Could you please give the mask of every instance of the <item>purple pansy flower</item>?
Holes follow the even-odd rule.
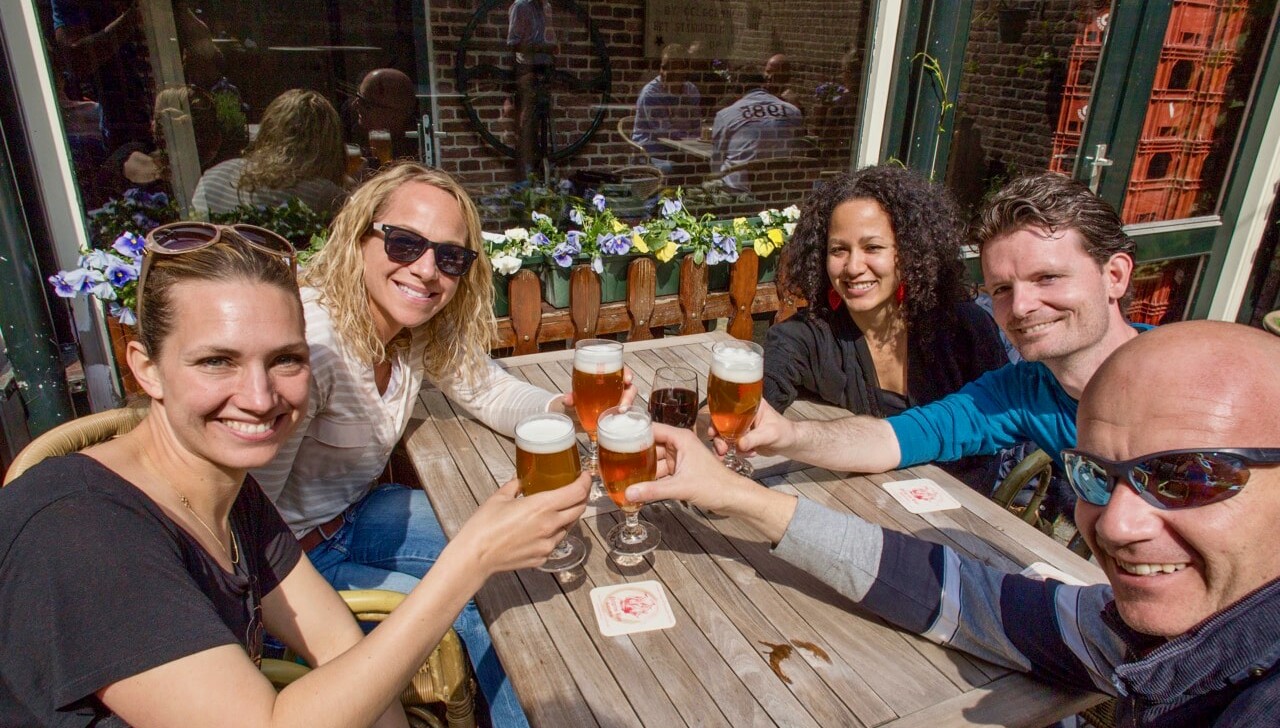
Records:
[[[544,234],[539,232],[534,234],[531,239],[531,242],[534,247],[538,249],[545,249],[551,246],[551,240]]]
[[[116,303],[110,303],[108,308],[110,314],[118,319],[123,325],[132,326],[137,323],[137,319],[133,310]]]
[[[66,279],[67,272],[61,272],[49,277],[48,281],[54,286],[56,295],[65,298],[73,298],[80,292],[78,286],[73,284]]]
[[[145,243],[145,239],[130,232],[125,232],[115,240],[112,246],[113,249],[122,255],[135,260],[142,258]]]
[[[662,206],[662,215],[667,218],[670,218],[682,209],[682,204],[679,199],[663,199]]]
[[[574,207],[569,211],[569,217],[572,222],[578,225],[584,224],[584,219],[582,211],[580,208]]]
[[[712,248],[710,252],[714,253],[718,252],[722,260],[732,263],[737,261],[739,256],[736,238],[730,235],[725,235],[718,232],[713,232]]]
[[[625,254],[630,251],[631,243],[629,239],[623,236],[619,236],[603,234],[597,240],[600,250],[607,254],[618,255]]]
[[[568,231],[566,234],[566,240],[564,246],[574,254],[577,254],[581,252],[584,235],[581,231]]]
[[[551,218],[545,214],[535,211],[531,212],[531,218],[535,223],[544,222],[551,222]]]
[[[117,263],[114,262],[105,269],[105,279],[114,286],[121,287],[127,283],[138,278],[139,270],[138,266],[130,263],[121,262]]]
[[[598,274],[602,274],[604,269],[602,259],[598,257],[594,257],[591,263],[591,268]]]
[[[601,194],[597,193],[592,199],[592,205],[600,212],[604,212],[606,205],[606,198]]]
[[[681,227],[669,232],[668,239],[679,244],[686,244],[691,240],[691,236],[689,232]]]

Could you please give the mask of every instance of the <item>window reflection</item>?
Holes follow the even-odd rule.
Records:
[[[187,214],[217,217],[266,215],[263,209],[290,202],[295,212],[304,205],[311,225],[326,223],[344,193],[378,167],[398,158],[420,158],[427,145],[419,122],[425,114],[434,119],[434,158],[479,200],[489,230],[525,223],[539,197],[555,208],[557,199],[601,192],[624,219],[648,217],[659,195],[680,189],[690,209],[725,217],[798,203],[825,174],[848,169],[852,159],[870,5],[866,0],[825,1],[800,8],[742,0],[631,0],[609,3],[563,0],[451,0],[426,4],[408,0],[220,0],[42,0],[43,18],[77,179],[87,211],[132,193],[134,200],[160,192]],[[148,44],[170,27],[177,43]],[[189,183],[176,170],[192,170]]]

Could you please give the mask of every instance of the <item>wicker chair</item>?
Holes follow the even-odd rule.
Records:
[[[1053,524],[1039,518],[1039,507],[1047,495],[1052,474],[1052,459],[1044,450],[1038,449],[1025,457],[1017,464],[997,487],[992,496],[993,500],[1020,517],[1023,521],[1036,527],[1050,536],[1053,532]],[[1017,495],[1025,486],[1039,477],[1036,489],[1028,503],[1024,506],[1017,505],[1013,502]]]
[[[460,640],[451,628],[400,696],[412,725],[442,728],[441,722],[427,706],[436,703],[444,704],[449,728],[471,728],[476,725],[474,710],[474,680]],[[86,416],[61,425],[38,437],[19,453],[5,475],[3,485],[7,485],[28,469],[45,459],[75,452],[126,433],[134,428],[146,415],[146,408],[126,407]],[[378,590],[340,591],[357,619],[363,622],[381,622],[405,598],[402,594]],[[262,668],[265,675],[279,688],[306,673],[310,669],[295,662],[265,659]]]

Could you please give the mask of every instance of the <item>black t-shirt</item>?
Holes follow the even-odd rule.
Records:
[[[300,550],[292,534],[252,477],[248,478],[230,512],[231,522],[240,544],[240,560],[235,573],[227,574],[208,552],[133,485],[88,456],[77,454],[42,462],[0,492],[0,726],[101,726],[121,724],[94,696],[95,691],[127,677],[201,651],[226,644],[261,645],[261,597],[273,590],[299,562]]]

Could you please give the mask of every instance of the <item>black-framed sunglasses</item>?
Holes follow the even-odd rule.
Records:
[[[201,250],[217,243],[227,234],[251,247],[282,259],[289,264],[295,275],[297,271],[297,251],[290,242],[275,232],[257,226],[245,224],[224,225],[202,222],[183,221],[166,224],[155,228],[148,233],[145,239],[145,249],[149,254],[144,257],[136,289],[139,318],[142,313],[143,292],[147,276],[156,255],[174,256]]]
[[[477,251],[456,244],[435,242],[411,230],[375,221],[371,227],[383,235],[385,251],[389,259],[400,264],[411,264],[420,258],[428,250],[435,250],[435,265],[439,270],[448,275],[458,277],[465,276],[479,255]]]
[[[1077,449],[1062,450],[1062,455],[1068,480],[1079,497],[1088,503],[1099,506],[1107,505],[1119,480],[1127,482],[1146,503],[1163,510],[1197,507],[1222,501],[1237,495],[1248,482],[1251,474],[1250,466],[1280,463],[1280,448],[1213,448],[1163,451],[1120,462],[1110,461]]]

